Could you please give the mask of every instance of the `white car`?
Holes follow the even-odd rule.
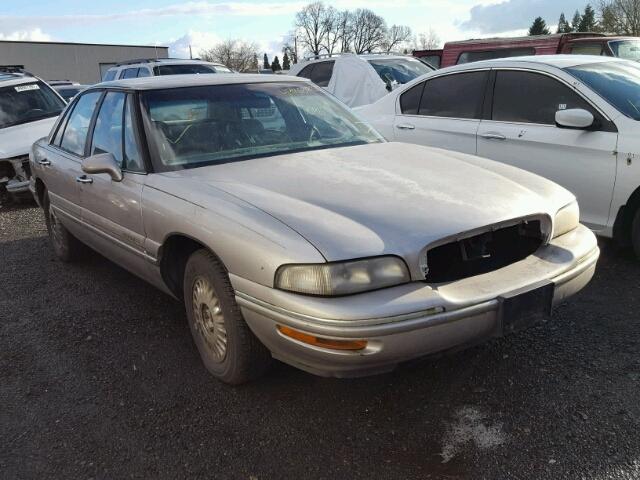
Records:
[[[199,60],[183,59],[160,58],[158,59],[145,59],[131,60],[119,63],[109,68],[105,73],[103,81],[108,81],[120,79],[181,74],[200,74],[223,73],[233,73],[231,69],[222,64]]]
[[[576,195],[581,206],[581,220],[600,236],[614,238],[624,244],[632,243],[638,256],[640,251],[640,66],[635,62],[599,56],[553,55],[490,60],[447,68],[422,77],[398,89],[378,102],[356,111],[388,139],[438,147],[478,155],[528,170],[559,183]]]
[[[58,116],[66,104],[62,98],[42,80],[30,74],[17,69],[2,69],[0,73],[0,204],[21,195],[30,196],[29,189],[30,170],[29,163],[29,153],[34,142],[39,139],[48,135]]]
[[[410,56],[393,54],[369,54],[365,55],[345,54],[339,54],[331,57],[321,56],[298,63],[291,67],[289,74],[309,79],[316,84],[326,89],[344,103],[351,107],[355,107],[370,104],[385,96],[395,88],[434,70],[429,64]]]

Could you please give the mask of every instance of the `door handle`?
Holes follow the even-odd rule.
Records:
[[[415,126],[411,124],[400,124],[396,125],[396,128],[404,130],[414,130],[415,128]]]
[[[76,177],[76,182],[85,184],[89,184],[93,183],[93,179],[90,177],[85,176],[87,175],[84,175]]]
[[[493,140],[506,140],[506,136],[502,134],[498,133],[488,132],[489,133],[482,134],[481,137],[486,139]]]
[[[48,159],[44,158],[39,160],[38,159],[38,164],[44,166],[50,166],[51,164],[51,163]]]

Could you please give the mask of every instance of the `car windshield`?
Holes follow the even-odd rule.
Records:
[[[64,101],[58,96],[45,84],[39,81],[35,81],[30,83],[26,83],[0,88],[0,129],[9,127],[59,115],[65,105]]]
[[[232,70],[231,70],[225,66],[220,65],[216,65],[213,67],[217,73],[233,73]]]
[[[640,66],[630,62],[615,61],[583,65],[565,68],[566,71],[588,86],[625,115],[635,120],[640,120]]]
[[[640,60],[640,40],[617,40],[615,41],[610,41],[609,45],[614,55],[615,56],[624,59],[638,61]]]
[[[170,64],[166,65],[159,65],[154,67],[154,71],[155,75],[202,74],[209,74],[216,73],[215,67],[204,64]]]
[[[316,86],[300,82],[240,84],[189,87],[141,92],[141,98],[147,136],[151,140],[152,156],[159,171],[174,170],[302,151],[381,142],[382,138],[337,101]]]
[[[384,82],[389,85],[405,84],[412,80],[434,70],[423,62],[414,58],[395,58],[393,59],[370,59],[369,62],[373,67]]]

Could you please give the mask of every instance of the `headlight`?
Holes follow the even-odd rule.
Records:
[[[580,214],[579,211],[579,207],[577,201],[575,201],[559,210],[555,216],[553,228],[553,239],[569,232],[578,227]]]
[[[320,264],[301,264],[283,265],[276,271],[275,282],[276,288],[309,295],[334,296],[353,294],[392,286],[409,282],[410,276],[406,265],[402,259],[392,256],[386,256],[367,259]]]

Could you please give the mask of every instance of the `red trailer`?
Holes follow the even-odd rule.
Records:
[[[500,58],[529,55],[557,54],[562,52],[571,53],[568,49],[568,45],[575,41],[587,39],[605,44],[608,38],[604,34],[592,33],[568,33],[564,34],[545,35],[505,38],[498,38],[476,39],[452,42],[447,42],[442,50],[414,50],[413,55],[426,60],[433,64],[438,62],[440,68],[454,65],[495,58]]]

